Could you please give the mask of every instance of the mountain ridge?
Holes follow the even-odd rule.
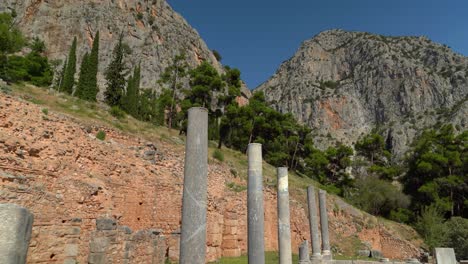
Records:
[[[267,101],[277,110],[284,112],[291,112],[299,122],[306,124],[314,130],[316,146],[323,148],[330,144],[330,138],[352,146],[363,135],[378,127],[393,147],[392,152],[397,159],[401,159],[420,129],[433,126],[438,122],[449,122],[466,130],[467,124],[466,115],[468,87],[468,58],[453,52],[446,46],[435,43],[424,37],[388,37],[362,32],[350,32],[342,30],[328,30],[318,34],[311,39],[305,41],[290,59],[282,63],[274,75],[253,91],[264,91]],[[458,108],[449,116],[444,116],[452,108]]]

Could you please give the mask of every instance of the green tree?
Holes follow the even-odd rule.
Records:
[[[447,240],[446,244],[443,246],[454,248],[456,255],[458,259],[468,259],[468,219],[460,217],[453,217],[446,222],[447,232],[446,234]]]
[[[459,216],[468,217],[468,205],[467,201],[468,193],[468,167],[465,165],[468,164],[468,131],[456,135],[452,125],[446,125],[437,130],[430,130],[424,131],[420,137],[415,141],[414,146],[408,158],[408,171],[403,181],[405,188],[405,192],[413,196],[413,209],[417,211],[421,210],[424,206],[428,206],[434,203],[442,210],[448,213],[452,216]]]
[[[75,95],[84,100],[91,101],[96,101],[96,97],[98,92],[97,79],[98,66],[99,54],[99,31],[97,31],[94,39],[92,49],[90,54],[86,53],[83,58],[82,63],[80,69],[80,74],[79,79],[75,93]]]
[[[118,43],[114,47],[112,60],[108,66],[105,73],[106,83],[106,90],[104,95],[106,103],[112,106],[121,104],[121,98],[125,90],[125,86],[126,82],[125,77],[127,74],[127,69],[124,63],[125,49],[123,41],[123,33],[119,37]]]
[[[100,36],[99,31],[97,31],[93,40],[93,44],[91,52],[89,56],[88,67],[88,80],[89,84],[86,90],[84,99],[90,101],[96,101],[96,97],[98,92],[99,92],[99,88],[97,82],[97,76],[99,64],[99,50]]]
[[[358,154],[362,155],[370,160],[371,164],[378,163],[382,163],[385,157],[389,158],[390,154],[385,148],[385,144],[384,140],[382,136],[374,132],[373,132],[358,140],[359,141],[355,144],[355,148]]]
[[[372,214],[388,217],[392,211],[398,211],[399,208],[407,208],[410,202],[410,198],[402,193],[399,189],[388,182],[374,177],[369,177],[365,179],[358,179],[355,184],[356,186],[355,190],[347,196],[348,200],[358,207]]]
[[[146,114],[139,110],[140,98],[140,74],[141,70],[139,65],[134,68],[133,74],[128,78],[126,92],[122,98],[122,102],[121,104],[123,109],[128,113],[134,117],[140,119]]]
[[[440,211],[435,205],[423,207],[421,214],[417,219],[415,226],[415,228],[423,238],[425,242],[430,248],[431,250],[435,247],[441,246],[447,243],[447,228],[444,224],[444,219],[443,215]]]
[[[14,16],[9,13],[0,13],[0,78],[5,80],[10,81],[7,71],[9,63],[8,59],[8,55],[19,51],[23,48],[26,43],[25,39],[19,29],[15,26]]]
[[[183,79],[187,74],[188,65],[186,62],[186,54],[182,52],[175,56],[171,65],[166,68],[161,76],[160,80],[158,82],[166,88],[171,90],[172,95],[170,100],[166,100],[166,97],[162,100],[159,101],[159,108],[161,111],[164,107],[163,113],[164,115],[164,111],[168,110],[167,125],[170,129],[173,127],[176,115],[175,107],[178,103],[178,91],[180,91],[183,86]],[[162,104],[167,103],[167,106]]]
[[[61,89],[60,90],[69,94],[73,94],[73,87],[75,83],[76,63],[76,56],[77,40],[75,36],[74,38],[71,47],[69,51],[69,52],[66,69],[64,76]]]

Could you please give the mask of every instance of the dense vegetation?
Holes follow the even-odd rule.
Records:
[[[0,78],[8,82],[14,82],[27,81],[39,86],[46,86],[51,84],[53,75],[52,70],[47,58],[44,56],[45,46],[44,42],[37,38],[33,38],[32,41],[28,41],[15,26],[15,20],[16,14],[13,12],[12,14],[8,13],[0,13]],[[28,51],[22,51],[26,46]]]
[[[386,144],[379,130],[375,130],[359,139],[353,147],[338,143],[323,150],[314,147],[311,130],[295,121],[292,115],[280,113],[269,106],[262,93],[254,93],[247,105],[240,106],[236,100],[241,94],[241,75],[240,70],[226,66],[221,74],[206,60],[191,70],[187,64],[184,52],[180,50],[155,84],[157,89],[144,89],[140,88],[141,70],[139,63],[132,68],[127,65],[126,58],[131,52],[121,35],[113,50],[111,61],[105,71],[106,87],[103,100],[110,106],[110,113],[117,118],[124,118],[126,114],[143,121],[178,129],[183,134],[186,128],[187,109],[194,106],[205,106],[209,112],[209,139],[218,142],[219,149],[224,146],[244,152],[248,144],[254,142],[263,144],[263,159],[275,166],[286,166],[303,176],[315,179],[328,191],[340,195],[355,205],[371,213],[405,223],[412,223],[425,239],[428,247],[441,246],[455,247],[459,256],[466,257],[463,252],[468,252],[468,178],[468,132],[457,131],[450,125],[424,131],[414,143],[404,163],[395,163],[391,158],[391,147]],[[36,38],[28,42],[14,26],[14,14],[0,14],[0,78],[10,82],[27,81],[40,86],[49,86],[52,82],[52,68],[44,55],[45,44]],[[97,72],[99,60],[99,32],[96,33],[90,52],[83,55],[76,81],[77,39],[73,39],[67,58],[63,63],[54,86],[58,91],[68,93],[87,101],[95,101],[99,89],[97,83]],[[25,56],[15,55],[27,46],[29,50]],[[218,152],[212,155],[222,162],[224,158]],[[105,138],[102,132],[97,138]],[[221,57],[217,52],[216,56],[220,61]],[[325,82],[326,86],[333,85]]]

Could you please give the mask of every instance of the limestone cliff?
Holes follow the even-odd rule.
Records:
[[[186,22],[184,18],[173,10],[165,0],[140,1],[134,0],[89,0],[85,1],[59,0],[44,1],[40,0],[2,0],[0,4],[0,12],[13,8],[18,14],[17,21],[20,28],[26,36],[31,37],[37,36],[46,42],[48,58],[64,61],[68,53],[73,37],[77,36],[78,44],[77,53],[79,61],[86,52],[90,51],[95,33],[100,30],[100,52],[99,77],[101,91],[104,87],[103,72],[111,59],[112,51],[121,32],[124,36],[124,40],[130,48],[132,53],[127,58],[128,67],[134,66],[141,62],[141,86],[145,88],[157,88],[156,82],[164,69],[169,65],[176,54],[181,51],[186,53],[188,65],[195,68],[201,61],[206,60],[213,64],[222,73],[223,68],[197,32]],[[249,96],[250,92],[244,85],[242,90],[245,97]]]
[[[351,145],[362,135],[377,127],[382,128],[388,145],[397,158],[402,156],[418,132],[439,122],[453,122],[459,130],[467,129],[468,123],[468,58],[454,52],[449,47],[432,42],[424,37],[390,37],[359,32],[348,32],[340,30],[329,30],[321,33],[309,40],[305,41],[293,57],[283,63],[272,77],[256,89],[265,92],[266,98],[280,112],[291,112],[301,122],[310,126],[314,131],[316,143],[319,147],[324,147],[337,140]]]

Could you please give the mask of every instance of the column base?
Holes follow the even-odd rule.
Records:
[[[332,260],[332,258],[331,251],[329,250],[323,250],[322,253],[322,259],[325,260]]]
[[[311,260],[318,260],[322,259],[322,255],[319,253],[314,253],[313,255],[312,253]]]

